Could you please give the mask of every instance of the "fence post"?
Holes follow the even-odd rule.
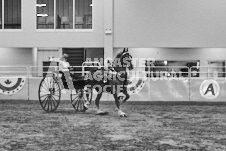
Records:
[[[27,76],[28,90],[28,102],[30,98],[29,88],[30,86],[30,66],[25,67],[27,68]]]
[[[188,66],[188,80],[189,84],[188,82],[189,86],[189,101],[191,101],[191,69],[192,67],[189,68]]]
[[[148,94],[149,99],[148,97],[149,101],[151,101],[151,72],[150,74],[151,70],[151,67],[154,68],[151,66],[149,66],[148,69],[148,85],[149,89]]]

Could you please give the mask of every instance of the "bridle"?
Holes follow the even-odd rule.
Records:
[[[123,76],[121,75],[125,76],[125,78],[123,82],[123,87],[126,87],[124,86],[128,83],[126,83],[127,81],[127,72],[126,70],[124,74],[120,73],[116,70],[115,71],[116,66],[114,66],[115,58],[112,63],[111,63],[109,68],[109,72],[111,72],[111,74],[118,74],[119,76]],[[125,55],[128,55],[129,59],[132,60],[132,56],[127,52],[123,52],[120,58],[119,58],[121,63],[123,64],[123,59]]]
[[[128,55],[129,59],[132,60],[132,56],[127,52],[125,52],[121,55],[120,59],[120,63],[121,61],[123,65],[123,59],[125,55]]]

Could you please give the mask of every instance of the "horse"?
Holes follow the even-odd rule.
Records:
[[[128,100],[130,96],[127,91],[128,79],[127,75],[128,76],[127,70],[133,70],[132,57],[128,52],[128,48],[124,48],[123,51],[121,51],[117,52],[116,56],[113,61],[111,65],[106,68],[108,69],[104,68],[104,67],[98,70],[96,69],[90,70],[90,75],[94,76],[95,75],[99,74],[102,78],[96,79],[98,78],[89,79],[88,82],[91,89],[96,89],[97,93],[98,92],[97,96],[95,100],[95,104],[97,108],[97,114],[108,114],[108,112],[106,112],[100,109],[99,105],[101,97],[102,97],[102,93],[105,92],[111,93],[114,97],[116,106],[120,117],[126,117],[126,114],[121,110],[120,105],[120,96],[117,95],[121,92],[125,94],[125,98],[121,102],[124,103]]]

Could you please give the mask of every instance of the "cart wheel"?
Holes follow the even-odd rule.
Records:
[[[39,101],[41,105],[42,108],[47,112],[54,112],[58,107],[60,102],[61,94],[60,86],[56,78],[54,77],[44,77],[41,81],[39,87]]]
[[[86,89],[77,89],[75,90],[71,90],[71,103],[74,108],[76,111],[80,111],[84,112],[89,108],[85,106],[92,104],[91,103],[92,97],[92,93],[91,89],[90,91]]]

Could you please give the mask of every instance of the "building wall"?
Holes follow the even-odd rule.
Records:
[[[91,59],[93,62],[95,60],[96,61],[98,60],[102,63],[104,62],[101,62],[101,59],[105,58],[104,57],[104,52],[103,48],[95,48],[91,49],[87,48],[86,51],[86,57],[87,59]]]
[[[215,52],[213,48],[226,48],[226,4],[225,0],[215,0],[214,2],[211,0],[160,0],[122,0],[93,0],[93,30],[91,31],[84,32],[64,30],[46,31],[41,31],[36,29],[36,1],[26,0],[22,0],[22,30],[16,31],[0,30],[0,47],[5,48],[9,47],[26,48],[24,47],[35,48],[47,48],[51,47],[58,48],[104,48],[104,54],[111,54],[112,50],[111,48],[117,48],[128,47],[132,50],[139,51],[145,49],[134,49],[137,48],[147,48],[149,53],[154,57],[163,59],[172,56],[168,59],[182,58],[185,57],[190,60],[191,59],[200,60],[215,56]],[[220,51],[219,57],[214,57],[214,59],[220,59],[225,60],[224,55],[224,51]],[[104,33],[105,29],[110,30],[113,23],[113,34]],[[113,7],[112,11],[103,11],[108,10]],[[154,53],[158,50],[159,55]],[[174,48],[183,48],[181,49],[172,49]],[[182,49],[184,48],[193,48],[191,49]],[[209,48],[210,49],[202,49],[202,48]],[[95,51],[89,54],[96,53]],[[201,49],[192,49],[194,48],[199,48]],[[112,18],[108,16],[114,16]]]
[[[33,68],[37,70],[36,71],[38,70],[38,76],[42,76],[44,74],[42,73],[43,71],[42,65],[43,67],[43,61],[47,62],[51,60],[50,59],[49,57],[59,58],[60,57],[59,54],[59,50],[56,48],[49,48],[45,49],[41,48],[38,50],[38,66],[40,67],[35,68],[35,67]]]
[[[57,49],[52,49],[48,48],[50,49],[42,49],[38,50],[38,66],[43,66],[43,61],[49,61],[49,58],[50,56],[56,58],[60,57],[59,54],[59,50]]]
[[[22,0],[22,30],[16,31],[15,30],[7,31],[0,30],[0,47],[103,47],[103,41],[104,32],[103,34],[104,29],[103,24],[103,6],[104,0],[93,0],[93,30],[84,32],[82,31],[69,31],[63,30],[59,31],[37,31],[36,26],[36,0]]]
[[[30,48],[0,48],[0,66],[31,66],[33,65],[32,54],[32,49]]]
[[[114,0],[114,47],[135,47],[142,48],[165,47],[213,47],[226,47],[226,1],[224,0],[154,0]]]
[[[181,49],[173,48],[130,48],[129,51],[134,57],[150,57],[155,59],[156,60],[172,60],[170,61],[176,60],[180,61],[189,60],[225,60],[226,52],[226,48],[179,48]]]
[[[226,52],[226,48],[179,48],[181,49],[173,48],[129,48],[129,52],[133,57],[134,58],[152,58],[152,60],[159,60],[164,61],[162,60],[173,61],[200,61],[200,66],[209,66],[208,61],[214,61],[218,60],[219,61],[223,61],[225,60]],[[114,49],[114,53],[114,57],[117,51],[122,50],[120,49]],[[206,68],[204,68],[200,70],[202,70],[205,72],[206,72]],[[136,61],[138,67],[139,64],[139,61]],[[171,64],[170,66],[178,66],[174,64],[174,65]]]
[[[107,4],[113,2],[110,0],[93,0],[93,31],[89,32],[63,31],[36,31],[36,1],[26,0],[22,0],[22,30],[16,31],[18,32],[0,30],[0,46],[3,47],[82,47],[91,48],[104,47],[105,28],[109,28],[107,22],[113,22],[113,47],[133,47],[142,48],[165,47],[226,47],[226,1],[222,0],[170,0],[122,0],[114,0],[113,11],[113,20],[103,19],[112,14],[112,12],[104,11],[105,6],[112,6]]]
[[[226,48],[179,48],[181,49],[175,48],[129,48],[129,54],[130,52],[132,56],[136,58],[145,58],[150,57],[148,58],[153,58],[156,60],[169,60],[173,61],[176,60],[180,61],[189,60],[225,60],[226,52]],[[114,55],[115,55],[117,51],[122,50],[120,49],[114,49]]]

